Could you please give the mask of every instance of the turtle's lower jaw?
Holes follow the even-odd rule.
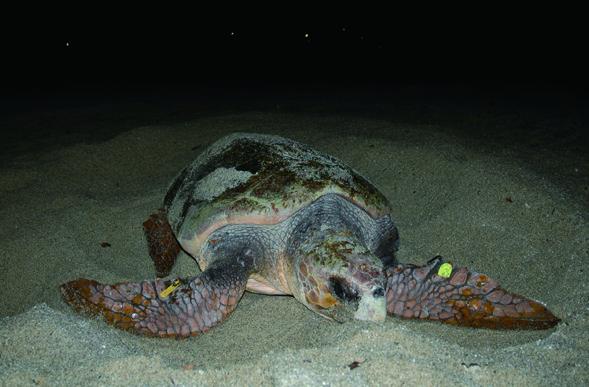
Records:
[[[385,291],[378,278],[371,277],[367,280],[361,281],[351,276],[347,279],[335,277],[330,278],[330,287],[337,299],[340,309],[346,309],[348,320],[359,320],[381,322],[385,320],[386,316],[386,302]],[[359,276],[364,273],[356,273]]]
[[[383,288],[378,286],[373,289],[368,290],[362,295],[357,297],[353,300],[349,301],[340,299],[336,305],[330,310],[322,310],[318,312],[328,318],[340,322],[345,322],[353,320],[357,320],[377,322],[384,322],[387,314],[386,303],[386,299]]]
[[[325,308],[317,307],[314,305],[308,305],[309,308],[323,317],[331,321],[342,323],[350,322],[354,320],[370,321],[375,322],[384,322],[387,314],[386,303],[386,297],[365,296],[353,303],[349,303],[340,301],[335,305],[327,309]]]
[[[386,307],[386,298],[382,292],[375,291],[373,295],[367,295],[361,298],[358,304],[358,308],[353,317],[358,320],[362,320],[378,322],[382,322],[385,320],[387,312]]]

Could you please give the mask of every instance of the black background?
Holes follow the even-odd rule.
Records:
[[[148,90],[190,90],[200,86],[261,88],[278,85],[301,88],[316,85],[352,86],[369,85],[383,87],[414,82],[434,86],[441,84],[473,84],[483,88],[503,84],[535,84],[583,92],[587,82],[587,27],[581,10],[540,6],[504,7],[491,3],[456,6],[452,8],[422,4],[410,9],[392,5],[387,8],[353,5],[329,4],[320,9],[315,4],[285,3],[253,8],[224,3],[212,9],[195,2],[183,8],[162,8],[162,4],[137,4],[123,8],[103,3],[87,3],[61,7],[29,4],[27,9],[13,10],[5,9],[3,13],[3,91],[22,95],[76,91],[108,93]]]

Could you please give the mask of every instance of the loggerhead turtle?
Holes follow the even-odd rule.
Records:
[[[329,319],[340,321],[352,319],[383,321],[387,314],[408,318],[429,319],[462,326],[494,328],[547,329],[556,325],[560,320],[541,304],[504,290],[491,277],[463,268],[454,268],[439,255],[422,266],[399,263],[394,256],[399,244],[398,231],[393,221],[389,201],[367,179],[335,158],[322,154],[306,145],[278,136],[236,133],[218,140],[201,154],[175,178],[164,200],[163,207],[143,224],[158,278],[168,275],[181,249],[196,259],[203,273],[191,278],[159,279],[135,283],[101,284],[93,280],[80,279],[63,284],[60,289],[63,297],[75,310],[92,315],[101,315],[111,325],[141,334],[164,337],[185,337],[205,332],[224,320],[236,307],[245,290],[272,295],[291,295],[308,308]]]

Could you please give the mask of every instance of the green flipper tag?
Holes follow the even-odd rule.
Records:
[[[453,268],[451,263],[445,262],[447,263],[444,263],[439,267],[437,275],[443,278],[448,278],[451,276]]]
[[[179,279],[176,279],[176,280],[159,294],[160,298],[164,299],[167,298],[170,294],[174,292],[176,288],[178,288],[181,284]]]

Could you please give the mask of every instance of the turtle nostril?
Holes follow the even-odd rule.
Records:
[[[373,291],[373,296],[376,297],[383,297],[384,295],[384,290],[381,286]]]

